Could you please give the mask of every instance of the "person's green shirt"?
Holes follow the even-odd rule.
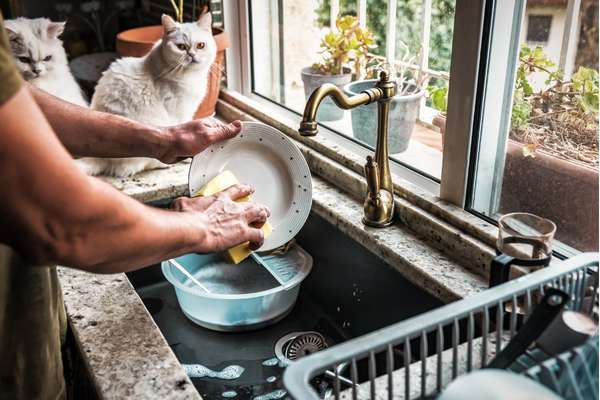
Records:
[[[66,320],[62,295],[55,266],[29,265],[9,247],[0,244],[0,398],[15,400],[52,399],[65,399],[66,394],[61,351],[61,342],[66,330]],[[23,85],[23,81],[12,60],[7,34],[3,26],[3,19],[0,12],[0,108],[13,97]],[[0,135],[17,134],[17,132],[3,132],[0,124]]]

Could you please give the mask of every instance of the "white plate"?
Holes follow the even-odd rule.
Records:
[[[253,196],[253,201],[268,206],[271,212],[269,221],[273,227],[273,232],[258,251],[267,251],[272,250],[288,242],[299,232],[308,217],[312,203],[312,182],[309,168],[301,152],[288,137],[275,128],[257,122],[243,122],[242,131],[238,136],[227,141],[214,144],[193,158],[189,175],[189,193],[194,194],[213,178],[225,170],[231,171],[240,182],[252,185],[256,190]]]

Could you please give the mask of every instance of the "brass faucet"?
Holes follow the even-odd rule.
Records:
[[[375,150],[375,157],[367,156],[367,162],[364,168],[368,190],[364,203],[364,211],[363,224],[375,227],[384,227],[390,225],[393,221],[394,211],[393,188],[388,158],[388,121],[390,102],[396,92],[396,83],[390,80],[389,71],[380,71],[379,78],[374,88],[368,89],[356,95],[348,97],[336,86],[332,84],[324,84],[315,90],[308,99],[300,126],[299,133],[303,136],[313,136],[317,134],[317,122],[315,121],[318,108],[323,100],[328,96],[332,98],[336,105],[343,109],[350,109],[358,106],[378,102],[378,117],[377,140]]]

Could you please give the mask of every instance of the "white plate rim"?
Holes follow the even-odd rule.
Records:
[[[194,192],[208,182],[213,177],[207,177],[202,180],[202,174],[199,170],[201,161],[210,159],[211,150],[223,149],[229,143],[233,143],[240,140],[248,129],[253,130],[258,130],[262,134],[279,136],[284,144],[291,153],[289,154],[292,160],[285,160],[284,165],[295,164],[300,172],[297,176],[308,176],[309,179],[304,179],[300,199],[301,197],[302,201],[296,201],[297,217],[298,224],[291,226],[273,222],[273,226],[277,226],[277,232],[286,232],[283,234],[271,235],[266,239],[264,244],[257,251],[261,252],[273,250],[285,244],[295,237],[302,228],[309,216],[312,206],[312,178],[310,169],[302,153],[292,140],[286,135],[277,129],[268,125],[259,122],[247,121],[242,121],[242,132],[237,136],[231,139],[213,144],[208,147],[202,152],[193,157],[188,174],[188,189],[191,197]],[[293,212],[289,210],[284,219],[289,219],[289,215]],[[289,175],[293,177],[292,169],[288,168]],[[257,133],[252,131],[253,135]],[[212,154],[218,154],[218,151]],[[292,198],[297,199],[293,195]]]

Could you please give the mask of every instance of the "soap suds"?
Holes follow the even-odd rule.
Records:
[[[244,368],[240,366],[236,365],[228,366],[221,371],[215,371],[208,368],[200,364],[182,364],[182,366],[190,378],[201,378],[205,377],[219,379],[230,380],[237,379],[244,373]]]
[[[281,399],[285,396],[287,395],[287,391],[286,391],[282,389],[279,389],[272,392],[262,395],[254,397],[253,400],[274,400]]]

